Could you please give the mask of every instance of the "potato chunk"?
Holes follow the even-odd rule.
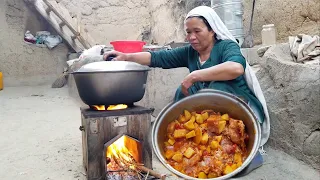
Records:
[[[192,155],[194,155],[195,151],[190,147],[184,152],[184,156],[188,158],[188,159],[191,158]]]
[[[196,121],[195,116],[191,116],[190,120],[188,121],[191,121],[193,123]]]
[[[188,110],[184,110],[184,114],[185,118],[187,121],[191,118],[191,114]]]
[[[180,123],[186,122],[187,121],[186,117],[180,114],[178,120]]]
[[[224,175],[228,174],[234,171],[232,167],[228,165],[227,165],[224,170],[224,172],[223,170]]]
[[[204,121],[208,119],[209,115],[209,113],[207,112],[203,112],[201,115]]]
[[[198,178],[202,179],[206,179],[207,177],[207,176],[204,172],[200,172],[198,175]]]
[[[185,129],[178,129],[174,131],[174,137],[175,139],[185,137],[186,133],[187,135],[187,130]]]
[[[228,114],[224,114],[221,116],[221,120],[228,121],[229,119],[229,115]]]
[[[208,133],[204,133],[202,136],[201,140],[201,144],[205,145],[206,144],[207,144],[209,136],[208,137]]]
[[[175,141],[176,140],[170,139],[169,138],[168,142],[170,145],[174,145]]]
[[[225,128],[226,124],[226,121],[219,121],[218,128],[219,129],[218,134],[221,134]]]
[[[167,150],[165,153],[166,160],[167,159],[171,159],[175,153],[173,150]]]
[[[193,123],[192,120],[187,121],[189,122],[184,123],[184,127],[189,130],[191,130],[195,129],[194,121]]]
[[[200,125],[201,128],[206,129],[207,129],[207,123],[204,123]]]
[[[203,119],[202,115],[198,114],[196,114],[196,121],[198,124],[202,124],[204,120]]]
[[[208,174],[208,178],[215,178],[219,176],[215,173],[215,172],[211,172]]]
[[[215,140],[219,143],[221,142],[222,136],[215,136]]]
[[[200,128],[196,128],[195,131],[196,136],[194,137],[194,141],[196,144],[200,144],[202,137],[202,130]]]
[[[242,163],[242,155],[239,153],[235,153],[234,158],[234,163],[240,163],[238,162]]]
[[[215,150],[216,149],[219,147],[219,143],[216,141],[212,141],[210,145],[211,149]]]
[[[174,161],[178,162],[182,162],[183,158],[182,160],[183,156],[181,153],[177,153],[173,155],[172,158]]]
[[[186,139],[188,139],[196,136],[195,131],[193,130],[191,131],[190,132],[186,134]]]

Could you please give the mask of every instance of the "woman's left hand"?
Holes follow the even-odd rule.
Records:
[[[181,84],[182,89],[182,93],[186,96],[190,95],[189,94],[188,90],[196,81],[196,71],[195,71],[191,73],[185,77]]]

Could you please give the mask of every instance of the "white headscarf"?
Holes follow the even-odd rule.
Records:
[[[187,15],[185,21],[190,17],[194,17],[201,16],[205,18],[215,33],[218,39],[224,40],[227,39],[235,41],[238,44],[236,40],[227,28],[220,18],[213,9],[207,6],[198,6],[190,11]],[[270,133],[270,120],[268,111],[265,99],[259,83],[257,78],[254,72],[251,68],[247,61],[246,63],[246,67],[244,76],[247,83],[250,89],[255,95],[263,106],[265,117],[263,124],[262,122],[261,131],[261,145],[264,145],[267,141],[269,137]]]
[[[225,25],[215,11],[211,8],[207,6],[198,6],[190,11],[187,15],[185,20],[190,17],[201,16],[205,18],[208,22],[210,25],[212,29],[216,34],[217,35],[217,39],[226,40],[224,39],[229,39],[234,41],[237,42],[235,38],[233,36],[229,31]]]

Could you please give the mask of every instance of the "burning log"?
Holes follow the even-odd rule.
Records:
[[[149,174],[155,177],[156,178],[163,180],[167,177],[166,176],[165,174],[161,174],[144,166],[138,166],[137,168],[144,172]]]
[[[124,175],[126,177],[124,179],[129,179],[134,176],[136,177],[132,179],[141,179],[142,176],[144,180],[147,179],[149,175],[162,180],[166,178],[166,175],[157,172],[144,166],[141,162],[142,162],[142,147],[139,141],[135,140],[135,139],[125,135],[123,135],[111,144],[106,147],[105,157],[106,173],[109,179],[123,179]],[[146,175],[142,173],[148,174]]]

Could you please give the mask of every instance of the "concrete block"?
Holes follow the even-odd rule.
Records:
[[[284,151],[289,154],[311,165],[316,169],[320,169],[320,162],[318,150],[313,150],[315,147],[319,149],[317,137],[319,136],[317,130],[320,130],[319,121],[319,104],[320,94],[319,90],[320,82],[320,67],[316,65],[309,65],[296,63],[291,60],[289,44],[279,44],[269,48],[262,58],[261,69],[257,75],[264,94],[265,96],[271,120],[271,133],[269,142],[271,146]]]
[[[257,52],[258,48],[256,47],[252,47],[254,48],[241,48],[241,51],[243,55],[246,59],[250,65],[256,65],[260,63],[261,61],[261,57],[259,57]]]

